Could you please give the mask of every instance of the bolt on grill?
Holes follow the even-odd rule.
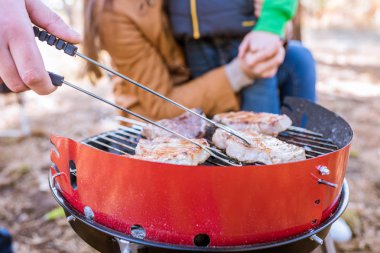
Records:
[[[135,149],[139,141],[142,137],[141,133],[143,128],[146,124],[135,120],[119,116],[114,119],[130,124],[130,126],[119,125],[118,130],[109,131],[87,139],[82,142],[83,143],[98,149],[109,152],[121,155],[132,155],[135,153]],[[280,133],[277,138],[285,142],[305,148],[307,158],[312,158],[333,152],[340,148],[329,139],[320,134],[303,128],[292,126],[288,129]],[[217,159],[210,157],[203,165],[214,165],[223,166],[228,165]],[[210,147],[213,151],[218,149]],[[259,165],[259,162],[254,164]]]

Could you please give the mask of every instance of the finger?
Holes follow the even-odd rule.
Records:
[[[249,48],[249,38],[248,36],[250,35],[247,35],[243,40],[239,46],[238,58],[244,58],[245,55]]]
[[[261,78],[270,78],[276,75],[277,74],[277,70],[279,69],[275,68],[273,69],[267,70],[267,71],[261,74]]]
[[[31,28],[29,19],[25,8],[21,8],[13,9],[16,15],[17,20],[11,22],[7,30],[6,38],[2,38],[8,42],[8,46],[10,50],[10,53],[15,64],[20,78],[25,85],[36,92],[41,95],[49,94],[56,89],[52,84],[44,66],[42,58],[36,44],[33,31]],[[2,76],[3,80],[4,76]]]
[[[50,33],[62,39],[71,43],[78,43],[82,40],[80,34],[75,31],[68,26],[58,15],[51,10],[39,0],[26,0],[26,7],[30,18],[33,23],[38,26],[44,29]]]
[[[272,58],[278,53],[279,47],[274,47],[272,48],[265,48],[261,50],[257,51],[253,53],[251,52],[246,54],[246,58],[245,59],[246,63],[248,66],[253,68],[254,67],[261,62],[267,61],[268,59]]]
[[[1,47],[0,52],[0,76],[3,78],[0,78],[0,85],[4,82],[11,91],[16,92],[22,92],[28,90],[28,87],[24,84],[19,75],[15,64],[10,54],[8,47]]]
[[[56,90],[56,87],[52,85],[51,81],[44,66],[43,61],[36,45],[34,41],[22,42],[30,38],[22,38],[25,36],[20,36],[20,39],[12,42],[10,46],[10,50],[17,68],[17,70],[21,79],[26,86],[33,90],[37,93],[41,95],[47,95]],[[34,35],[30,35],[34,39]]]
[[[254,68],[254,73],[257,75],[261,75],[259,74],[267,72],[273,69],[276,69],[277,71],[278,66],[281,65],[284,59],[283,50],[279,50],[278,54],[271,58],[265,61],[258,63]]]

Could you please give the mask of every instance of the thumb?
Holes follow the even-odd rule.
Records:
[[[44,29],[50,33],[63,40],[67,41],[71,43],[78,43],[82,40],[80,34],[75,31],[71,28],[55,13],[51,10],[39,0],[25,0],[27,11],[32,22],[36,25]]]
[[[249,35],[245,36],[243,40],[239,46],[238,58],[243,59],[245,55],[249,49],[250,40],[249,37],[251,35],[247,34]]]

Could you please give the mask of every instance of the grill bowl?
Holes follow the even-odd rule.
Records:
[[[336,151],[304,161],[273,165],[252,165],[240,167],[184,166],[143,161],[109,153],[63,137],[52,136],[51,140],[56,149],[50,154],[53,164],[51,172],[55,177],[59,194],[78,213],[84,215],[90,221],[127,236],[131,236],[135,227],[141,228],[144,232],[144,241],[188,247],[200,246],[210,249],[217,247],[236,247],[244,245],[256,245],[283,240],[317,229],[327,220],[337,207],[344,179],[352,133],[351,128],[342,118],[322,107],[300,99],[288,99],[285,104],[284,112],[290,116],[296,126],[303,127],[323,134],[334,141],[340,148]],[[331,172],[327,175],[322,175],[319,170],[323,165]],[[330,184],[321,184],[321,180]]]

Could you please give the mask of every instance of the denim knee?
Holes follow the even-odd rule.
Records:
[[[283,63],[279,69],[278,76],[280,84],[281,97],[288,96],[293,96],[301,98],[307,99],[314,102],[316,99],[316,92],[315,88],[316,84],[316,66],[315,61],[310,51],[299,42],[297,41],[290,41],[286,52],[285,59]]]
[[[275,113],[279,113],[280,109],[280,105],[278,93],[278,86],[277,77],[261,79],[254,80],[256,81],[253,84],[245,88],[241,92],[241,110],[247,111],[264,112]]]
[[[286,51],[285,60],[290,57],[295,64],[299,64],[299,66],[301,66],[305,64],[311,66],[309,65],[314,65],[315,67],[315,61],[313,56],[310,50],[302,45],[301,42],[297,41],[289,41],[288,46]]]

